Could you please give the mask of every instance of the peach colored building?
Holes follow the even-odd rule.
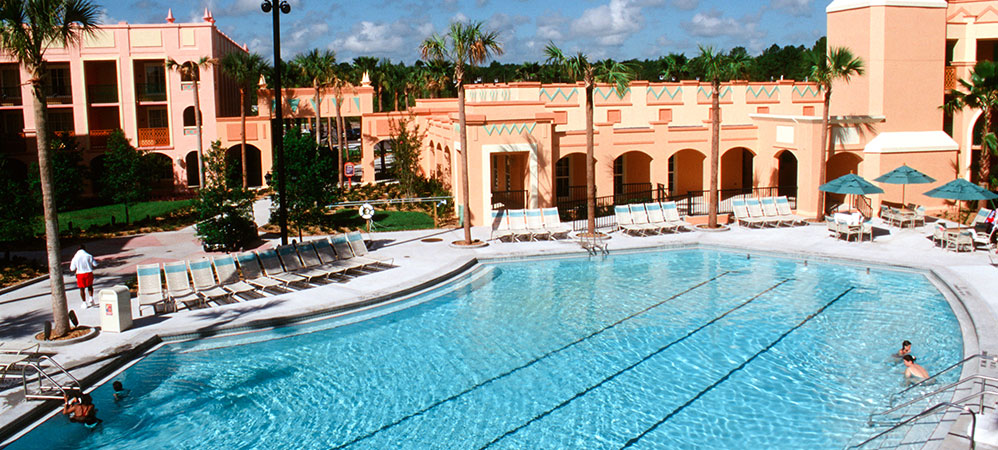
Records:
[[[237,44],[216,28],[210,12],[206,11],[204,21],[199,23],[174,23],[171,13],[164,24],[127,24],[105,25],[75,48],[49,48],[46,53],[50,80],[48,107],[50,129],[75,135],[84,151],[84,164],[98,169],[110,130],[121,128],[133,145],[169,160],[174,170],[162,173],[157,183],[162,194],[198,184],[198,162],[192,82],[165,68],[168,58],[180,62],[197,60],[203,57],[219,58],[231,52],[245,52],[246,48]],[[0,146],[6,158],[26,166],[37,159],[34,135],[34,119],[28,75],[18,63],[10,59],[0,59]],[[199,85],[205,149],[219,132],[216,118],[239,115],[238,87],[216,67],[202,71]]]

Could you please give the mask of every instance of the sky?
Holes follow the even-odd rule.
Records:
[[[451,21],[480,21],[499,33],[505,52],[498,60],[509,63],[543,60],[543,48],[551,41],[567,52],[581,51],[593,58],[613,58],[617,60],[655,58],[673,52],[695,55],[700,44],[726,49],[741,45],[756,55],[773,44],[811,46],[826,30],[824,9],[830,0],[357,0],[350,2],[323,0],[287,0],[293,10],[281,18],[282,59],[312,48],[335,50],[338,61],[349,61],[358,56],[371,56],[412,63],[417,59],[419,43],[430,34],[444,32]],[[261,0],[92,0],[104,7],[102,23],[163,23],[170,7],[177,22],[201,22],[205,8],[210,9],[219,29],[251,50],[272,59],[273,46],[271,17],[260,10]]]

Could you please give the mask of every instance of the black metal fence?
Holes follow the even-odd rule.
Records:
[[[669,195],[661,184],[652,189],[650,184],[644,184],[645,190],[641,191],[626,192],[596,198],[596,228],[617,228],[614,206],[638,203],[661,202],[674,201],[683,216],[701,216],[709,214],[709,191],[692,191],[679,195]],[[775,187],[765,187],[719,190],[718,214],[726,214],[733,213],[731,199],[757,197],[786,196],[792,210],[797,208],[797,187],[779,186]],[[585,198],[558,202],[559,214],[563,222],[572,222],[574,231],[586,229],[587,203]]]
[[[509,191],[492,191],[492,200],[491,200],[493,209],[524,209],[527,202],[527,190],[511,190]]]

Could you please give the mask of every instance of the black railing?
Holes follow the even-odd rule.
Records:
[[[165,84],[154,83],[150,84],[146,83],[136,84],[136,94],[139,101],[157,102],[166,100],[166,93]]]
[[[492,191],[492,207],[497,210],[504,209],[524,209],[526,204],[527,192],[526,190],[512,190],[508,191]]]
[[[117,86],[114,84],[95,84],[87,86],[88,98],[90,103],[118,103],[118,97]]]
[[[18,106],[22,104],[21,86],[0,86],[0,105],[5,105]]]
[[[729,214],[733,212],[731,199],[758,198],[780,196],[786,196],[792,209],[796,209],[797,187],[764,187],[729,189],[722,189],[718,191],[719,200],[718,205],[718,214]],[[709,190],[692,191],[679,195],[667,196],[668,201],[675,201],[681,213],[688,216],[701,216],[709,214]]]
[[[644,203],[656,201],[661,201],[657,190],[650,190],[621,193],[609,196],[596,197],[595,202],[596,229],[616,228],[616,219],[613,206],[636,203]],[[557,206],[559,211],[560,217],[563,222],[572,222],[574,231],[586,230],[588,210],[586,198],[576,200],[559,202]]]

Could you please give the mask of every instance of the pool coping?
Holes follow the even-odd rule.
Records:
[[[190,332],[154,334],[143,341],[118,349],[110,354],[77,364],[66,368],[76,373],[85,373],[79,379],[86,392],[92,391],[118,372],[137,362],[159,347],[178,342],[230,336],[336,318],[391,304],[438,287],[471,271],[483,264],[508,262],[593,257],[578,247],[573,247],[517,254],[481,255],[468,255],[449,267],[445,273],[390,292],[377,292],[357,297],[357,301],[331,307],[255,320],[239,325],[201,328]],[[867,258],[852,258],[818,252],[794,250],[776,250],[749,245],[707,243],[696,241],[656,243],[613,249],[612,255],[695,249],[705,249],[729,252],[741,252],[784,259],[811,260],[843,265],[872,267],[918,273],[924,275],[946,299],[960,323],[964,356],[980,353],[982,348],[994,348],[998,342],[998,320],[974,287],[960,284],[961,276],[948,270],[945,266],[905,264]],[[29,431],[59,407],[60,401],[50,400],[29,405],[23,401],[10,409],[22,406],[26,410],[15,414],[11,420],[0,426],[0,447],[10,443],[11,437],[17,437]],[[960,378],[982,371],[976,364],[965,364]],[[932,435],[937,436],[941,431],[944,436],[950,431],[949,424],[943,421]]]

